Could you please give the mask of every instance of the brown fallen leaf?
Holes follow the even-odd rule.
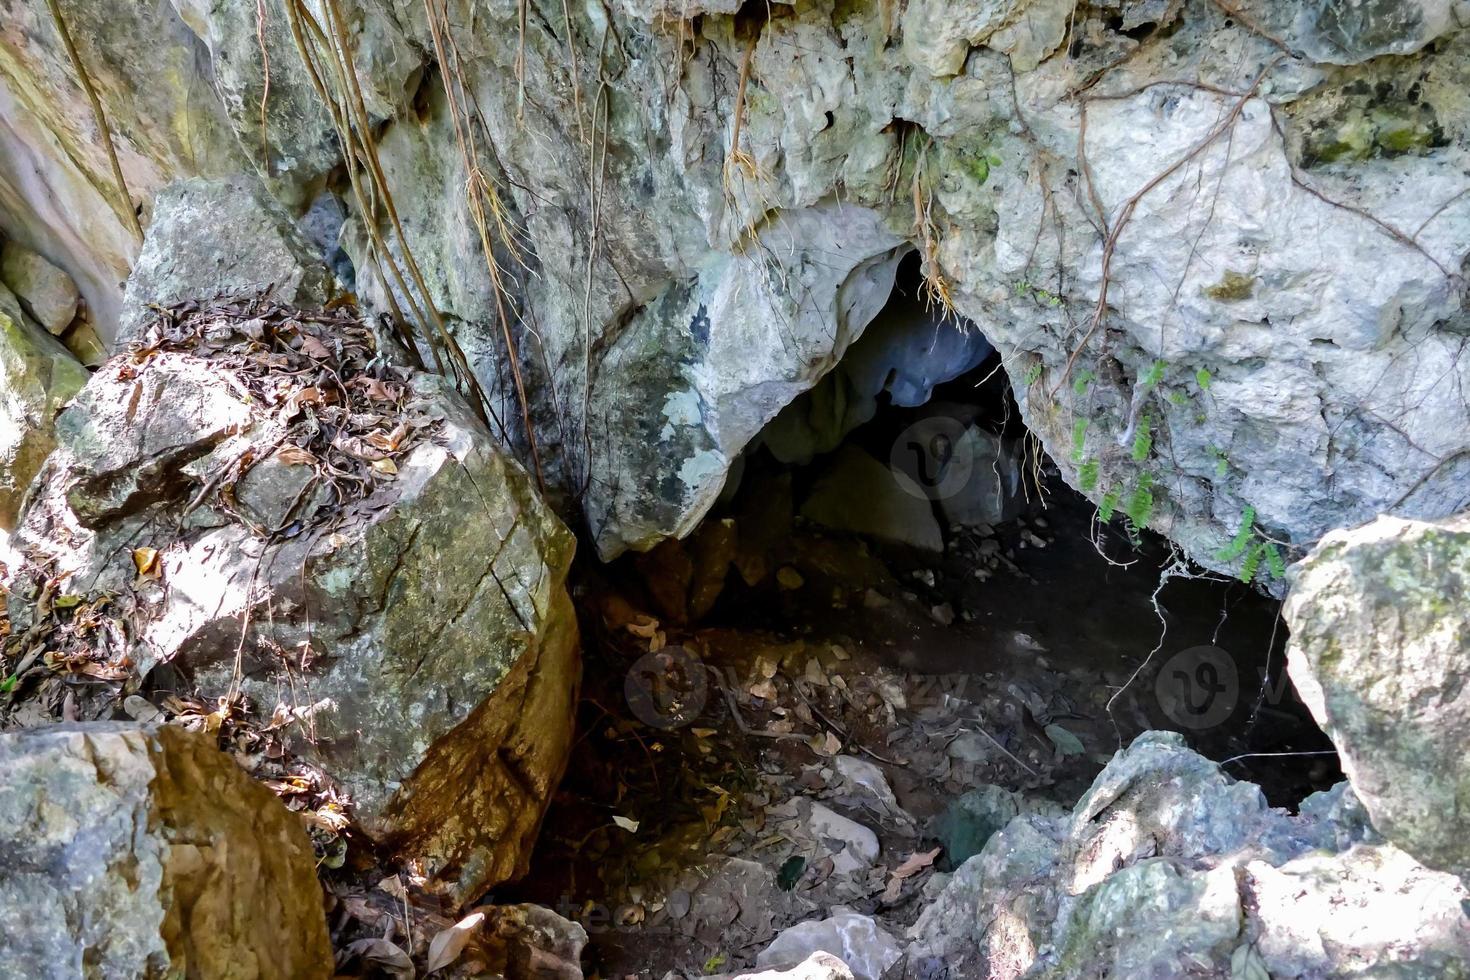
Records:
[[[158,578],[160,573],[160,555],[156,549],[149,547],[140,547],[133,550],[132,557],[138,573],[142,578]]]
[[[397,475],[398,471],[396,464],[390,459],[385,458],[371,462],[370,467],[378,476],[392,476]]]
[[[438,933],[430,943],[425,966],[425,973],[432,973],[450,965],[459,957],[468,943],[480,929],[485,917],[484,912],[473,912],[452,926]]]
[[[936,848],[927,852],[914,852],[890,873],[890,877],[880,899],[885,903],[894,903],[901,895],[903,881],[930,867],[941,852],[943,848]]]
[[[277,451],[275,457],[286,465],[312,465],[316,463],[317,457],[307,449],[293,445],[287,445]]]
[[[936,848],[926,852],[914,852],[891,872],[893,876],[901,878],[910,877],[931,866],[941,852],[943,848]]]
[[[300,352],[305,355],[317,360],[324,360],[332,357],[332,350],[322,341],[313,335],[303,335]]]

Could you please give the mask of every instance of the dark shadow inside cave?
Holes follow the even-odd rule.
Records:
[[[764,822],[759,779],[810,780],[836,752],[880,763],[899,804],[925,827],[942,818],[959,790],[978,781],[1036,794],[1070,808],[1112,754],[1148,729],[1172,729],[1235,776],[1259,783],[1273,805],[1289,807],[1342,779],[1330,744],[1295,696],[1283,669],[1286,632],[1275,599],[1187,564],[1155,533],[1099,519],[1095,505],[1066,484],[1025,425],[1000,358],[973,324],[947,320],[925,307],[916,256],[902,263],[890,303],[823,382],[789,406],[748,450],[720,501],[692,536],[604,566],[585,566],[579,588],[587,659],[579,738],[567,777],[547,819],[531,878],[504,895],[607,918],[592,938],[607,966],[646,962],[637,902],[620,902],[675,861],[739,850]]]

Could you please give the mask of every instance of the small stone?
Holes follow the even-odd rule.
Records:
[[[784,590],[793,591],[800,589],[805,583],[805,579],[797,569],[788,565],[778,569],[776,577],[778,585]]]
[[[879,860],[880,846],[876,834],[868,828],[818,803],[812,803],[805,830],[833,856],[834,874],[849,874],[862,871]],[[834,851],[833,844],[838,845]]]
[[[6,242],[0,250],[0,278],[19,299],[26,311],[53,336],[60,336],[75,319],[80,293],[70,277],[43,257],[12,240]]]
[[[955,619],[955,612],[951,604],[947,603],[942,603],[931,607],[930,613],[934,621],[944,626],[948,626],[952,625]]]
[[[691,897],[688,891],[681,889],[675,889],[668,894],[665,903],[665,909],[669,917],[675,920],[681,919],[689,913]]]

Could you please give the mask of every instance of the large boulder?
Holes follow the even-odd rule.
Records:
[[[23,495],[55,444],[54,423],[59,410],[86,384],[87,371],[60,343],[26,319],[19,309],[5,301],[11,297],[0,288],[0,532],[13,529]]]
[[[319,254],[258,179],[243,174],[216,178],[199,178],[171,183],[158,194],[147,236],[127,282],[117,334],[118,342],[136,340],[139,329],[151,319],[151,305],[165,306],[222,296],[265,295],[291,305],[316,308],[328,300],[335,285]]]
[[[300,821],[205,737],[176,727],[102,723],[45,727],[0,735],[0,849],[6,857],[0,864],[0,953],[6,975],[33,978],[190,976],[269,980],[280,977],[328,978],[334,970],[313,852]]]
[[[16,540],[32,561],[53,561],[76,593],[117,595],[131,612],[129,660],[144,674],[215,697],[241,693],[264,713],[295,720],[291,746],[344,784],[367,834],[417,858],[450,898],[460,902],[521,871],[568,750],[578,669],[576,624],[565,585],[575,543],[518,465],[499,450],[471,408],[441,379],[387,366],[371,330],[349,316],[249,306],[190,315],[150,337],[147,357],[120,354],[102,368],[58,423],[58,444],[26,509]]]
[[[1344,771],[1379,832],[1429,867],[1470,875],[1470,842],[1464,831],[1470,815],[1470,763],[1464,751],[1470,739],[1470,521],[1469,512],[1438,523],[1383,517],[1363,527],[1329,534],[1296,569],[1284,612],[1292,630],[1287,664],[1297,691],[1338,749]]]
[[[1066,820],[1023,813],[959,868],[912,927],[907,952],[910,966],[937,958],[957,974],[1041,978],[1168,977],[1187,975],[1298,977],[1376,975],[1423,978],[1465,975],[1470,969],[1470,927],[1460,905],[1470,894],[1455,876],[1432,870],[1375,834],[1347,783],[1305,799],[1295,815],[1268,807],[1258,787],[1231,779],[1217,765],[1187,749],[1176,733],[1146,733],[1112,760]]]

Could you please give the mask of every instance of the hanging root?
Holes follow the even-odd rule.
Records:
[[[741,137],[743,129],[747,92],[753,57],[759,37],[759,33],[754,33],[744,53],[741,63],[734,110],[731,144],[725,163],[724,176],[726,190],[729,194],[735,171],[743,171],[748,180],[758,177],[759,167],[755,159],[741,148]]]
[[[143,240],[144,234],[115,149],[112,133],[105,112],[87,71],[74,44],[60,9],[58,0],[46,0],[47,6],[78,80],[88,99],[109,160],[118,192],[121,196],[125,218],[140,244]]]

